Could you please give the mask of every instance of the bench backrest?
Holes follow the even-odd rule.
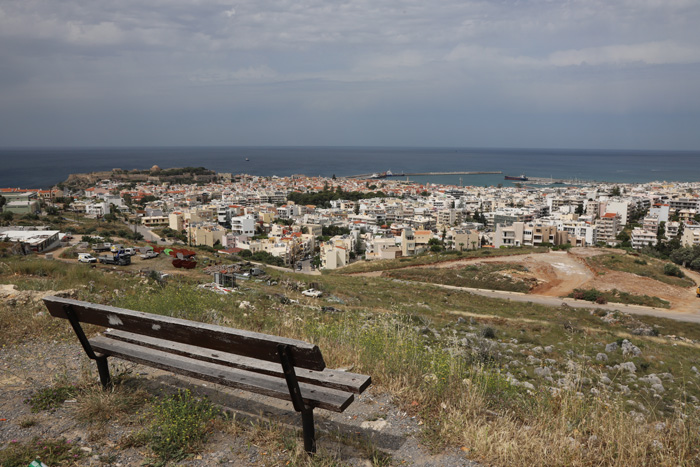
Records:
[[[278,350],[280,344],[287,346],[294,366],[319,371],[325,369],[325,363],[318,346],[302,341],[242,330],[119,308],[53,296],[48,296],[43,299],[52,317],[71,319],[70,314],[79,322],[112,328],[181,343],[273,362],[280,362]]]

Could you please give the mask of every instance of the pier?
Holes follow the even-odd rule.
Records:
[[[364,174],[347,176],[343,178],[354,179],[378,179],[394,177],[415,176],[424,176],[447,175],[472,175],[495,174],[502,174],[502,171],[454,171],[452,172],[434,172],[412,173],[394,173],[390,174],[382,173]]]

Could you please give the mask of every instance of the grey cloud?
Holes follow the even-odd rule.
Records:
[[[254,113],[274,126],[278,115],[297,114],[299,122],[340,122],[359,131],[366,126],[350,122],[353,118],[390,121],[395,118],[424,122],[422,115],[434,115],[437,125],[453,126],[447,119],[478,120],[479,112],[550,114],[616,115],[655,111],[700,114],[700,51],[700,6],[695,0],[666,0],[488,1],[484,0],[404,1],[251,0],[227,1],[168,0],[104,2],[81,0],[0,2],[0,119],[21,111],[31,122],[31,114],[73,108],[78,115],[149,113],[151,120],[170,121],[173,114],[193,114],[242,121]],[[180,137],[189,131],[176,123],[156,125],[158,138]],[[386,128],[400,145],[400,124],[392,121]],[[0,129],[0,141],[12,141],[16,132]],[[311,145],[317,138],[310,126],[305,135]],[[80,124],[98,125],[85,116]],[[249,134],[270,134],[266,131],[249,130]],[[224,133],[217,145],[228,142]],[[46,131],[55,142],[56,131]]]

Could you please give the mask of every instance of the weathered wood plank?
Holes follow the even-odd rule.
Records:
[[[152,337],[116,330],[108,330],[103,337],[94,338],[92,342],[99,342],[99,339],[113,339],[136,344],[159,350],[200,360],[283,378],[284,376],[280,362],[270,362],[197,347],[168,341]],[[320,372],[300,368],[296,368],[296,373],[298,381],[360,394],[372,383],[370,376],[335,370],[327,368]]]
[[[287,384],[284,379],[229,367],[169,353],[126,342],[103,338],[94,338],[90,341],[95,351],[105,355],[119,358],[202,380],[285,400],[291,400]],[[343,412],[355,399],[352,393],[300,383],[301,394],[305,404],[337,412]]]
[[[326,366],[318,346],[303,341],[230,328],[165,316],[157,315],[53,296],[43,298],[51,316],[68,319],[63,306],[70,306],[80,322],[122,330],[181,343],[273,362],[279,361],[277,346],[281,344],[289,345],[294,367],[320,371]]]

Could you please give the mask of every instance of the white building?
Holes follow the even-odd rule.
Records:
[[[642,228],[635,227],[632,231],[631,238],[631,243],[633,248],[638,249],[647,246],[655,246],[657,243],[657,237],[656,232],[650,230],[646,230]]]

